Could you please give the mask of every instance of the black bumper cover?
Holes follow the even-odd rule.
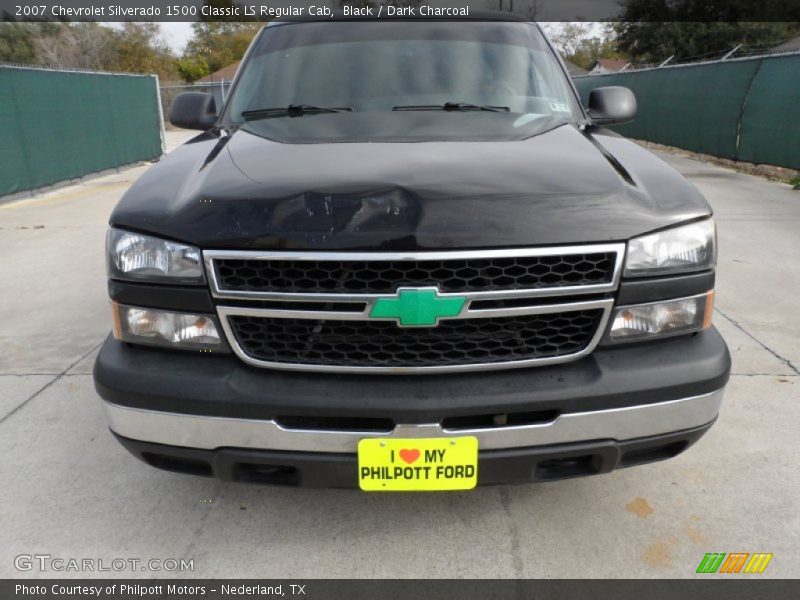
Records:
[[[95,386],[101,397],[109,402],[127,407],[186,414],[269,420],[278,416],[392,419],[395,423],[436,423],[448,417],[535,411],[582,412],[662,402],[718,391],[727,383],[731,364],[727,347],[715,328],[701,333],[643,344],[598,348],[594,353],[576,362],[516,370],[438,375],[358,375],[285,372],[248,366],[232,355],[215,356],[132,346],[109,337],[99,353],[94,370]]]
[[[581,412],[655,403],[711,393],[723,387],[729,378],[730,358],[726,345],[715,329],[698,334],[647,344],[599,348],[591,355],[575,363],[499,372],[414,376],[329,375],[285,372],[249,367],[233,356],[207,356],[131,346],[109,338],[99,354],[94,371],[96,389],[106,401],[128,407],[187,414],[241,418],[270,419],[282,416],[392,419],[396,423],[435,423],[449,417],[534,411]],[[217,477],[224,480],[295,486],[352,488],[357,486],[357,459],[355,454],[343,454],[224,448],[206,450],[145,442],[116,436],[125,448],[151,466],[177,472]],[[662,460],[677,455],[697,441],[713,423],[692,429],[625,441],[603,440],[479,452],[479,485],[546,481],[608,472],[618,468]]]

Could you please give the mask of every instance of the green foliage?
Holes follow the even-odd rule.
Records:
[[[241,59],[252,39],[263,24],[254,22],[203,21],[193,24],[193,35],[182,57],[177,58],[161,37],[161,26],[156,23],[127,23],[111,26],[94,23],[0,23],[0,61],[47,65],[55,67],[120,72],[156,73],[162,81],[184,80],[192,82]],[[227,0],[209,0],[208,4],[220,7],[232,4]]]
[[[609,59],[624,58],[624,54],[619,51],[616,40],[609,36],[604,39],[594,36],[589,38],[590,27],[587,23],[563,23],[556,33],[550,36],[553,43],[567,60],[578,66],[588,70],[599,59]]]
[[[793,189],[798,190],[800,190],[800,174],[789,181],[789,184],[793,186]]]
[[[0,61],[7,62],[29,63],[35,61],[35,50],[33,45],[32,30],[27,24],[23,24],[10,22],[0,23]]]
[[[740,44],[752,49],[768,49],[800,33],[800,24],[775,21],[769,22],[766,16],[762,22],[739,22],[737,5],[741,0],[622,0],[623,10],[620,21],[612,25],[618,48],[637,62],[661,62],[673,55],[675,61],[705,58],[716,58]]]
[[[619,51],[615,40],[611,39],[602,40],[596,37],[582,40],[572,55],[566,57],[570,62],[588,70],[600,59],[615,59],[624,58],[625,55]]]
[[[174,80],[179,77],[175,56],[161,38],[161,27],[155,23],[128,23],[115,27],[104,26],[97,23],[73,23],[51,22],[47,23],[0,23],[0,61],[47,65],[55,67],[118,72],[155,73],[163,80]]]
[[[183,59],[204,60],[210,74],[242,58],[250,43],[261,27],[261,23],[223,22],[198,22],[192,24],[193,32],[193,37],[187,44],[184,54]]]
[[[175,58],[170,49],[160,38],[160,26],[156,23],[131,23],[123,24],[121,32],[115,37],[111,58],[116,67],[112,70],[127,72],[156,73],[162,79],[170,80],[175,79],[178,73]]]
[[[199,57],[187,56],[177,60],[177,68],[183,80],[187,82],[193,82],[209,74],[210,73],[209,66],[204,57]]]

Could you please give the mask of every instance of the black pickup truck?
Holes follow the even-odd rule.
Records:
[[[658,158],[603,126],[633,119],[637,104],[630,90],[618,87],[596,88],[583,107],[562,62],[538,25],[505,14],[462,19],[300,19],[271,22],[252,41],[223,107],[203,93],[183,93],[172,103],[172,123],[204,132],[151,167],[128,191],[111,214],[106,253],[114,328],[98,357],[93,375],[113,432],[124,447],[153,467],[244,482],[400,491],[469,489],[480,484],[540,481],[600,473],[675,456],[699,439],[716,420],[730,368],[729,350],[711,323],[717,242],[711,209],[698,191]]]

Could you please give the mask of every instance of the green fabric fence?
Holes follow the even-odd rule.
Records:
[[[730,159],[800,169],[800,119],[796,116],[800,105],[800,53],[702,64],[670,67],[575,78],[575,83],[585,105],[592,89],[603,86],[618,85],[630,88],[638,99],[638,113],[635,121],[614,128],[625,136],[659,143]]]
[[[140,75],[119,75],[8,67],[0,66],[0,196],[38,188],[118,166],[159,157],[162,153],[161,120],[158,99],[158,82],[156,76]]]

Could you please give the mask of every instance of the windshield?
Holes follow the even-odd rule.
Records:
[[[292,22],[268,27],[256,42],[227,106],[226,123],[250,125],[258,133],[269,137],[271,129],[282,138],[290,137],[297,121],[311,121],[301,127],[305,141],[315,125],[344,139],[358,130],[358,135],[380,139],[382,121],[392,131],[403,130],[403,124],[425,123],[428,136],[421,130],[414,135],[419,139],[451,139],[464,129],[464,118],[452,118],[453,112],[466,113],[483,137],[525,137],[559,122],[578,120],[581,116],[573,94],[561,68],[538,28],[529,22],[449,22],[429,21],[363,22]],[[424,119],[410,115],[417,111],[427,111]],[[361,120],[370,127],[358,127]]]

